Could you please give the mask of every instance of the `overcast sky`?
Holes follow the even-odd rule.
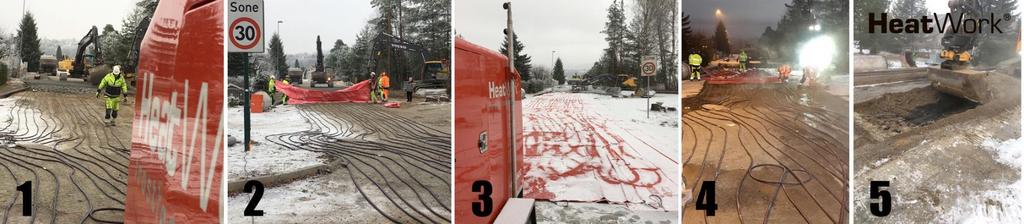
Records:
[[[599,59],[607,45],[601,32],[606,21],[607,10],[612,0],[561,0],[555,1],[543,0],[513,1],[513,26],[519,38],[525,44],[525,53],[531,56],[533,65],[552,68],[551,57],[552,51],[557,51],[554,57],[561,58],[567,70],[587,70]],[[504,37],[503,30],[506,26],[506,12],[502,7],[503,0],[453,0],[453,29],[466,40],[497,51]],[[629,11],[631,1],[626,1],[626,7]]]
[[[341,39],[350,46],[355,42],[355,38],[369,19],[375,15],[375,9],[371,8],[369,0],[306,0],[302,1],[286,0],[265,0],[264,29],[268,38],[265,44],[269,45],[269,38],[277,29],[277,21],[284,21],[280,25],[280,35],[284,45],[285,54],[308,53],[315,53],[315,44],[316,36],[320,34],[323,44],[323,51],[327,54],[336,39]]]
[[[724,15],[724,20],[730,39],[751,41],[759,38],[767,26],[774,27],[781,18],[785,11],[785,5],[792,0],[721,0],[717,1],[701,0],[682,0],[682,12],[687,15],[690,15],[691,27],[695,32],[703,33],[708,36],[712,35],[717,21],[715,18],[715,9],[721,9]]]
[[[107,24],[112,24],[117,30],[121,28],[122,19],[131,12],[135,5],[136,0],[105,0],[101,2],[89,3],[79,0],[34,0],[26,2],[25,10],[32,13],[36,21],[40,38],[55,39],[81,39],[89,30],[94,25],[101,29]],[[0,30],[6,34],[16,34],[22,17],[22,0],[0,0]]]
[[[724,19],[730,38],[746,40],[757,40],[768,25],[774,27],[785,12],[785,5],[792,0],[719,0],[715,1],[705,0],[682,0],[682,9],[683,13],[690,15],[692,29],[705,34],[711,35],[716,24],[715,15],[715,9],[721,9],[724,15]],[[948,0],[926,0],[925,5],[931,11],[942,13],[949,11],[947,6]]]
[[[269,38],[277,29],[277,21],[284,21],[280,26],[282,40],[287,54],[304,53],[315,53],[315,40],[318,33],[321,37],[326,51],[332,47],[334,40],[341,39],[348,44],[353,43],[356,35],[375,12],[368,1],[306,0],[300,2],[285,0],[265,0],[265,30]],[[112,24],[116,29],[121,29],[122,19],[129,14],[138,0],[107,0],[90,2],[79,0],[31,0],[27,2],[26,10],[32,12],[38,24],[40,37],[50,39],[79,39],[94,25],[101,28],[107,24]],[[8,34],[16,33],[21,19],[22,0],[0,0],[0,30]]]

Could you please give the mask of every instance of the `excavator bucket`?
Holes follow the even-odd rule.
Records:
[[[969,69],[955,70],[933,68],[929,68],[929,78],[931,86],[944,93],[963,98],[983,105],[990,97],[989,85],[987,81],[988,72],[984,71],[978,71]]]

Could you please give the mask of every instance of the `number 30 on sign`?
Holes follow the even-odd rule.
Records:
[[[229,26],[227,27],[229,35],[230,44],[228,44],[229,48],[229,52],[241,52],[258,53],[264,51],[263,36],[263,0],[230,0],[228,7]]]

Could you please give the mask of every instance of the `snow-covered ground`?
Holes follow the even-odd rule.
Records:
[[[990,190],[979,194],[971,200],[958,202],[947,217],[941,217],[936,221],[962,223],[1024,223],[1024,178],[1019,178],[1014,182],[1001,186],[997,186],[995,190]],[[989,149],[996,155],[997,161],[1019,170],[1024,174],[1024,137],[1003,142],[987,141],[983,144],[984,148]]]
[[[265,137],[270,135],[303,131],[311,129],[311,125],[299,114],[298,109],[290,105],[281,105],[268,112],[251,114],[251,137],[254,143],[250,152],[245,153],[243,144],[237,144],[228,149],[228,181],[239,181],[247,178],[287,172],[326,163],[321,157],[321,153],[303,150],[291,150],[282,148],[267,141]],[[227,109],[228,119],[228,129],[227,134],[242,141],[243,120],[241,107],[231,107]]]
[[[550,223],[679,223],[678,218],[678,210],[674,211],[658,211],[644,210],[638,211],[626,205],[612,204],[592,203],[558,202],[538,201],[535,206],[535,210],[537,218],[537,223],[547,224]]]
[[[288,184],[266,189],[257,209],[265,211],[264,217],[246,217],[241,215],[245,206],[230,206],[228,212],[230,223],[338,223],[343,221],[354,222],[361,222],[354,220],[355,215],[340,215],[339,207],[348,208],[352,211],[372,211],[358,193],[339,193],[344,189],[348,191],[353,191],[347,182],[341,183],[334,182],[324,176],[319,176],[314,178],[299,180]],[[228,198],[228,204],[233,205],[247,205],[251,199],[251,194],[240,194]],[[298,210],[303,215],[295,215]]]
[[[9,132],[14,136],[19,136],[26,135],[30,133],[38,133],[52,129],[55,121],[53,118],[48,117],[44,119],[44,114],[39,110],[33,106],[31,102],[26,102],[34,99],[18,96],[13,96],[0,99],[0,131]],[[12,143],[5,139],[0,139],[0,144],[8,144]],[[47,139],[39,139],[37,142],[49,140]],[[25,103],[25,105],[17,106],[18,103]],[[53,146],[52,142],[46,146]],[[16,112],[11,110],[17,109]]]
[[[631,204],[631,208],[639,210],[678,210],[679,206],[675,199],[679,194],[678,131],[680,119],[677,111],[663,112],[651,111],[647,118],[648,98],[618,98],[600,94],[554,92],[528,98],[523,101],[525,162],[520,168],[524,175],[525,197],[563,201],[605,201]],[[657,94],[649,103],[661,102],[665,107],[678,107],[679,94]]]

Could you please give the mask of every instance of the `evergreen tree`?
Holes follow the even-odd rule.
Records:
[[[563,64],[560,58],[558,58],[554,66],[552,74],[553,78],[553,79],[558,81],[558,85],[562,85],[565,84],[566,78],[564,72]]]
[[[812,0],[793,0],[790,4],[786,4],[786,11],[776,27],[777,34],[776,45],[771,47],[783,61],[790,61],[795,62],[797,57],[797,52],[802,42],[811,36],[808,28],[815,24],[814,17],[811,12],[812,4]]]
[[[279,35],[276,32],[272,37],[270,42],[269,49],[269,53],[268,58],[271,64],[274,78],[279,78],[284,76],[287,74],[288,66],[286,63],[286,57],[283,48],[283,44],[280,39]]]
[[[850,13],[849,4],[849,0],[833,0],[826,1],[821,5],[823,9],[819,10],[818,18],[821,18],[823,25],[823,31],[832,34],[836,42],[835,47],[838,51],[832,61],[835,70],[841,73],[848,71],[849,66],[849,51],[850,41],[849,37],[850,31],[849,27],[850,23],[849,17]]]
[[[370,69],[372,65],[368,65],[368,62],[372,45],[371,40],[374,34],[373,23],[368,23],[360,32],[356,37],[356,40],[354,44],[343,57],[338,73],[349,78],[354,83],[369,77]]]
[[[605,28],[602,33],[606,34],[605,40],[608,42],[608,47],[604,51],[604,58],[609,61],[605,64],[606,72],[613,74],[622,74],[627,72],[622,67],[622,63],[623,51],[626,46],[626,36],[628,32],[626,25],[626,19],[621,4],[613,0],[612,4],[608,8],[607,22],[605,24]]]
[[[295,59],[294,62],[293,67],[297,68],[301,68],[298,59]]]
[[[22,60],[28,64],[27,71],[32,72],[38,71],[40,65],[39,61],[42,54],[40,47],[40,40],[37,35],[37,25],[31,12],[26,12],[20,24],[18,34],[20,41],[19,50]]]
[[[515,49],[515,59],[514,63],[516,69],[520,74],[522,80],[527,81],[531,79],[530,73],[531,63],[531,56],[524,53],[525,45],[518,39],[518,35],[513,34],[513,45]],[[507,38],[504,38],[502,43],[499,48],[501,53],[504,55],[508,55],[508,51],[507,47],[508,43]]]
[[[339,74],[341,68],[342,62],[343,57],[348,53],[348,46],[340,39],[335,41],[333,47],[329,51],[327,56],[325,60],[325,66],[330,68],[334,68],[335,74]]]
[[[773,46],[777,44],[778,34],[771,26],[767,26],[763,32],[758,42],[761,46]]]
[[[405,38],[421,45],[429,50],[428,60],[446,59],[450,57],[451,47],[451,12],[450,8],[451,4],[451,0],[407,0],[401,2],[403,5],[402,19],[403,25],[406,28],[403,33]]]
[[[868,24],[861,22],[855,23],[854,32],[854,41],[856,41],[861,51],[867,50],[872,54],[877,54],[886,44],[887,40],[877,28],[874,33],[868,33],[869,29]],[[854,1],[854,18],[867,19],[872,12],[876,19],[880,17],[880,13],[888,11],[887,9],[890,2],[890,0],[872,0],[868,1]]]
[[[107,63],[115,64],[119,64],[125,61],[128,51],[126,50],[122,51],[121,49],[128,46],[119,45],[119,39],[121,39],[121,34],[110,24],[106,24],[100,31],[99,40],[98,40],[101,46],[99,50],[103,53],[104,59]]]
[[[605,70],[601,61],[597,61],[599,62],[594,62],[594,63],[590,69],[585,73],[584,72],[584,77],[588,78],[597,76],[602,74]]]
[[[139,0],[135,5],[130,14],[123,19],[119,34],[117,39],[116,44],[108,44],[113,50],[109,52],[104,52],[107,62],[116,63],[123,65],[130,65],[135,58],[130,58],[132,49],[138,47],[135,42],[137,37],[140,42],[142,37],[148,30],[148,23],[142,24],[154,15],[157,4],[157,0]]]
[[[60,46],[57,46],[56,52],[55,53],[55,57],[56,57],[58,61],[63,60],[64,54],[63,56],[62,50]]]
[[[723,21],[719,20],[716,26],[713,38],[715,50],[722,54],[727,55],[731,53],[731,47],[729,41],[727,32]]]
[[[1013,11],[1018,5],[1018,0],[992,0],[983,2],[984,12],[994,13],[999,19],[1001,15],[1009,14],[1011,18],[998,25],[1002,32],[988,33],[981,34],[978,38],[978,45],[975,49],[974,58],[976,64],[985,65],[994,65],[1011,58],[1020,57],[1014,46],[1016,46],[1020,33],[1020,14]]]
[[[899,18],[918,18],[924,15],[928,15],[924,0],[896,0],[889,16]],[[891,44],[887,49],[888,50],[895,53],[901,53],[904,51],[913,51],[915,42],[919,42],[925,35],[921,33],[900,33],[902,34],[887,35],[884,41]],[[876,12],[876,18],[880,16]]]

